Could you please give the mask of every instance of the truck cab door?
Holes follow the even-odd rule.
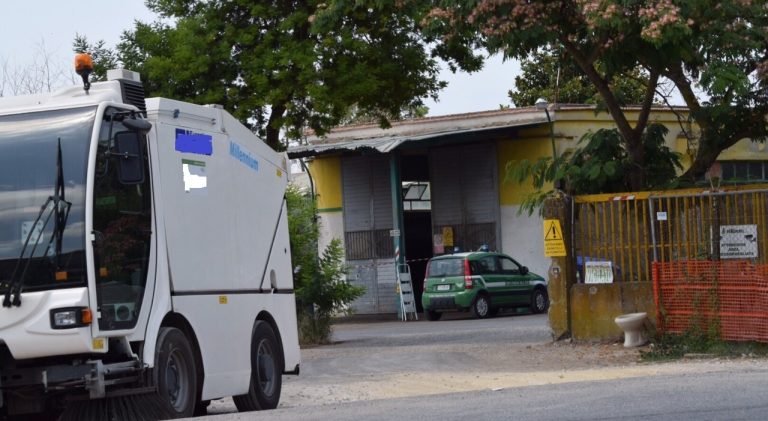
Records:
[[[137,323],[144,298],[150,263],[150,251],[152,240],[152,198],[146,137],[115,122],[109,130],[102,130],[98,146],[95,178],[93,192],[93,242],[97,304],[97,327],[100,332],[128,330],[135,328]],[[126,167],[139,168],[143,174],[126,178]],[[135,140],[137,135],[139,140],[137,147],[134,141],[129,153],[123,150],[128,139]],[[140,165],[126,165],[121,161],[127,159],[140,160]],[[104,126],[111,126],[105,121]]]

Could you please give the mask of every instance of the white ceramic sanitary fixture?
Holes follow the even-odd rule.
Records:
[[[621,315],[615,318],[615,322],[625,333],[625,338],[624,347],[628,348],[642,346],[647,342],[644,333],[644,322],[648,314],[644,312]]]

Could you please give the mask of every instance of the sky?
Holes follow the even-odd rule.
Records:
[[[59,79],[58,83],[65,86],[73,83],[74,74],[71,68],[74,54],[71,45],[76,34],[84,35],[92,42],[103,40],[111,47],[119,41],[122,31],[133,27],[134,20],[149,22],[154,20],[155,15],[145,7],[144,0],[127,0],[123,1],[107,0],[0,0],[0,66],[7,65],[10,71],[20,71],[26,67],[32,67],[45,55],[52,67],[63,71],[67,75]],[[445,67],[439,78],[448,82],[448,86],[440,95],[439,101],[426,100],[430,116],[462,113],[498,109],[500,105],[511,105],[506,92],[513,87],[514,77],[520,67],[514,62],[503,63],[499,57],[492,57],[481,72],[470,74],[459,72],[454,74]]]

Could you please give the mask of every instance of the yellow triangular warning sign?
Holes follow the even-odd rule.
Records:
[[[545,220],[547,225],[545,229],[545,241],[554,240],[562,240],[562,236],[560,232],[560,225],[558,220]]]
[[[543,226],[544,230],[544,246],[545,256],[556,257],[566,256],[567,255],[561,227],[559,219],[546,219]]]

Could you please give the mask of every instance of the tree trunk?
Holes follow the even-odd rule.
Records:
[[[718,157],[721,152],[729,148],[742,139],[750,139],[754,142],[760,142],[765,141],[768,131],[765,118],[766,112],[764,108],[759,109],[739,108],[733,107],[726,116],[714,116],[710,113],[699,112],[696,120],[700,127],[701,133],[696,156],[691,166],[680,178],[693,182],[702,177]]]
[[[728,138],[720,140],[718,133],[713,133],[709,130],[702,130],[697,151],[696,156],[690,167],[680,178],[692,183],[701,178],[716,160],[722,151],[732,146],[740,140],[752,136],[759,137],[759,133],[750,133],[748,128],[744,131],[731,134]]]
[[[681,177],[683,179],[692,183],[701,178],[715,161],[721,152],[722,148],[714,146],[712,141],[707,142],[705,139],[704,133],[702,133],[702,137],[700,141],[696,156],[692,164],[688,169]]]
[[[627,177],[632,191],[639,191],[645,189],[645,173],[644,154],[642,142],[642,135],[647,124],[647,116],[652,105],[651,101],[644,102],[641,117],[634,129],[630,124],[623,111],[619,102],[611,90],[609,84],[595,68],[593,60],[585,56],[578,46],[566,39],[561,39],[561,41],[576,63],[594,85],[602,98],[608,111],[613,119],[619,132],[622,137],[633,164]],[[657,83],[658,77],[655,72],[651,79],[651,83]]]
[[[643,144],[640,138],[633,146],[628,143],[628,153],[632,162],[627,176],[629,186],[631,191],[641,191],[646,189],[646,173]]]
[[[273,149],[277,151],[284,151],[287,145],[283,145],[280,141],[280,132],[281,124],[278,123],[282,118],[286,110],[285,105],[279,104],[281,105],[272,105],[272,106],[268,122],[266,128],[266,143]]]

